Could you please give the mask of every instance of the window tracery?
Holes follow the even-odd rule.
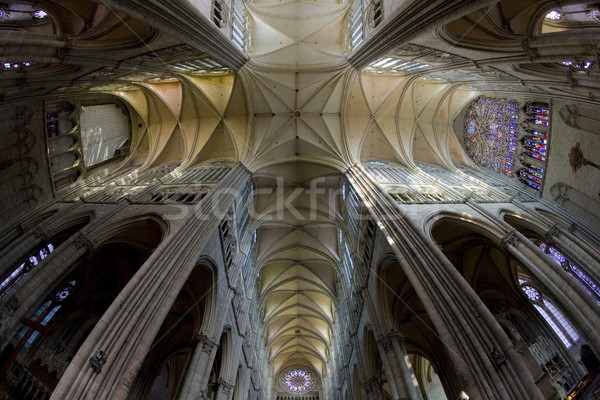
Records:
[[[283,385],[289,392],[294,393],[304,393],[311,390],[314,385],[314,379],[311,373],[305,370],[301,369],[294,369],[289,371],[282,377]]]
[[[585,270],[572,262],[560,251],[556,248],[546,243],[542,243],[540,247],[551,259],[567,271],[571,276],[571,277],[577,281],[579,285],[583,287],[590,296],[592,296],[600,305],[600,284],[597,283],[593,277],[584,271]]]
[[[26,261],[22,263],[9,274],[0,284],[0,299],[22,278],[32,269],[35,267],[54,250],[54,246],[50,242],[36,251],[30,256],[28,257]]]
[[[465,125],[465,147],[469,156],[478,164],[509,177],[515,177],[523,183],[539,191],[543,184],[549,139],[550,111],[548,104],[544,103],[526,103],[519,112],[519,105],[516,100],[491,98],[478,98],[472,104],[467,114]],[[519,126],[520,119],[524,122]]]
[[[534,307],[555,333],[567,349],[571,348],[573,344],[579,341],[580,336],[572,325],[551,301],[546,298],[537,288],[527,280],[519,278],[519,282],[522,290]]]
[[[54,316],[61,308],[63,303],[71,294],[76,285],[76,281],[70,281],[65,285],[56,290],[49,300],[46,301],[37,311],[31,320],[38,321],[42,325],[47,325]],[[19,340],[27,338],[23,348],[29,348],[38,336],[40,332],[31,328],[25,325],[17,335],[17,339]]]
[[[480,165],[510,177],[513,173],[516,149],[518,126],[518,105],[516,100],[495,98],[482,98],[475,99],[468,111],[465,127],[465,141],[467,152],[472,159]]]
[[[225,13],[226,11],[223,4],[221,0],[214,0],[213,2],[212,13],[212,17],[213,21],[218,28],[222,28],[225,26],[226,20],[226,15]]]
[[[369,6],[370,14],[370,23],[372,28],[376,28],[383,20],[383,8],[381,0],[372,0]]]

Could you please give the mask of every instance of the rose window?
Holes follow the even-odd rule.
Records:
[[[282,378],[283,382],[283,386],[289,391],[293,393],[304,393],[308,391],[312,388],[314,384],[314,380],[312,374],[305,370],[299,369],[294,369],[287,372]]]

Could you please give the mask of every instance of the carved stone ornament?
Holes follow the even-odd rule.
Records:
[[[537,48],[531,47],[531,43],[534,39],[534,37],[533,36],[529,36],[522,39],[521,45],[523,49],[527,54],[527,56],[531,59],[538,57],[539,57],[539,52]]]
[[[17,309],[19,304],[19,301],[17,297],[15,296],[13,296],[6,302],[5,307],[9,310],[13,311]]]
[[[48,231],[43,228],[42,226],[38,226],[32,233],[35,239],[40,240],[45,240],[43,241],[49,240],[50,235]]]
[[[390,335],[386,335],[388,336],[384,336],[378,340],[378,341],[385,352],[388,353],[392,351],[393,350],[393,346],[392,341]]]
[[[470,377],[464,372],[460,371],[459,370],[458,375],[464,389],[469,389],[472,385]]]
[[[224,380],[220,379],[217,381],[218,386],[222,388],[222,393],[226,395],[228,395],[233,392],[234,385]]]
[[[202,335],[197,335],[195,338],[198,344],[198,346],[201,346],[201,351],[209,355],[211,354],[213,350],[217,345],[216,343],[212,341],[205,335],[201,334]]]
[[[559,237],[561,233],[560,229],[556,223],[553,223],[553,224],[544,235],[545,240],[548,244],[553,242],[555,238]]]
[[[78,250],[85,248],[87,252],[92,252],[94,248],[93,243],[81,233],[79,233],[75,238],[72,243],[74,247]]]

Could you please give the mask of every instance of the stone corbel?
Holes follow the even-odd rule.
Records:
[[[366,389],[367,393],[371,393],[375,392],[376,389],[379,384],[379,383],[378,379],[374,376],[371,377],[371,378],[362,382],[361,385]]]
[[[544,235],[544,238],[547,243],[549,243],[553,242],[556,237],[560,236],[560,229],[556,223],[553,223],[552,225]]]
[[[38,226],[32,233],[34,238],[43,241],[47,241],[50,239],[51,235],[49,231],[45,229],[41,226]]]
[[[72,243],[74,247],[78,250],[84,248],[85,248],[87,253],[92,253],[95,247],[93,242],[82,233],[80,231],[75,238]]]

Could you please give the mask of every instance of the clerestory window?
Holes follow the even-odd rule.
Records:
[[[520,279],[521,289],[532,303],[534,307],[555,333],[566,348],[571,348],[580,339],[580,335],[559,309],[536,288],[532,284],[525,280]]]

